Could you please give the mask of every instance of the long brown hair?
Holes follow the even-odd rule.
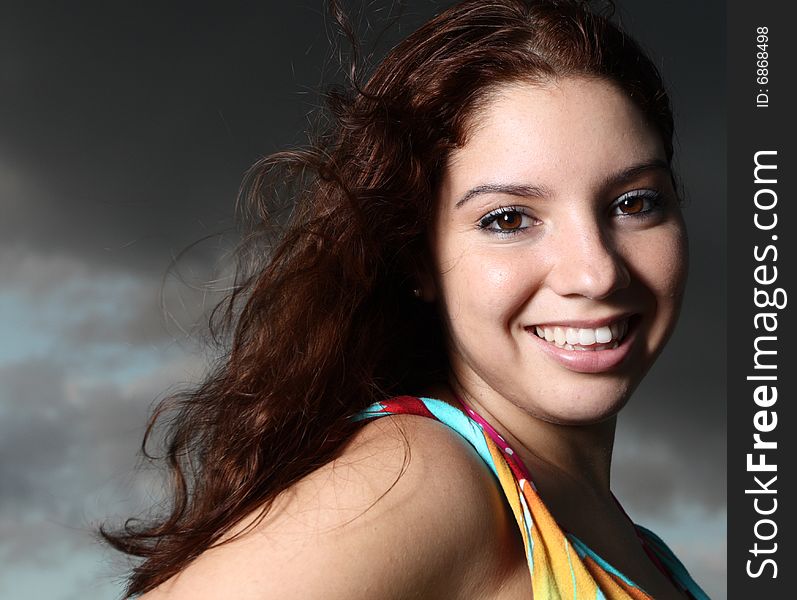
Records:
[[[438,182],[451,150],[465,143],[470,122],[497,87],[518,80],[537,82],[569,76],[601,77],[614,82],[629,95],[660,134],[669,160],[672,155],[673,122],[670,106],[657,69],[634,42],[610,22],[608,16],[594,13],[582,1],[467,0],[441,13],[393,49],[364,83],[354,62],[348,88],[329,94],[328,124],[303,150],[276,153],[254,164],[241,189],[248,226],[240,251],[241,264],[233,292],[214,314],[213,325],[230,331],[230,347],[214,372],[196,390],[166,398],[151,417],[143,450],[156,424],[166,423],[166,458],[173,488],[168,513],[150,522],[129,520],[122,531],[102,533],[115,548],[144,560],[132,571],[127,596],[150,590],[176,574],[245,516],[260,508],[263,516],[278,493],[337,456],[358,425],[349,418],[371,403],[396,394],[414,394],[446,378],[447,364],[444,333],[434,308],[411,294],[428,253],[426,237]],[[279,205],[290,211],[284,231],[272,245],[271,241]],[[329,1],[330,9],[348,37],[355,39],[336,1]]]

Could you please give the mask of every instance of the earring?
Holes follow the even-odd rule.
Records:
[[[415,288],[411,291],[413,291],[413,295],[417,298],[421,298],[422,292],[420,288]]]

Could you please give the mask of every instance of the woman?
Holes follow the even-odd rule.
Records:
[[[577,1],[468,0],[447,10],[395,48],[362,87],[352,67],[353,93],[332,95],[332,123],[306,151],[275,154],[254,167],[247,183],[255,227],[241,255],[256,265],[237,287],[226,314],[234,328],[230,352],[215,374],[196,391],[163,404],[152,424],[174,409],[167,453],[175,484],[174,504],[166,518],[107,537],[122,551],[146,558],[130,578],[129,593],[151,598],[705,598],[704,594],[660,538],[630,521],[609,489],[615,417],[659,353],[676,323],[686,274],[686,237],[671,166],[673,125],[669,100],[654,66],[631,39]],[[286,231],[261,265],[267,214],[285,194],[294,206]]]

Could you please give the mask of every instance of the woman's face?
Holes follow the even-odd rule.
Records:
[[[662,144],[655,130],[645,122],[642,114],[620,90],[604,80],[569,78],[542,85],[520,83],[504,87],[474,118],[466,144],[452,154],[444,174],[432,236],[435,272],[434,290],[447,322],[450,358],[454,374],[466,393],[483,403],[508,402],[545,421],[571,424],[597,422],[618,412],[663,347],[676,321],[686,276],[687,248],[685,229]]]

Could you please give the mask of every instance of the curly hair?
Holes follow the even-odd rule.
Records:
[[[446,335],[434,305],[418,301],[411,292],[428,256],[427,236],[441,174],[452,149],[463,146],[480,109],[501,86],[520,81],[540,83],[563,77],[598,77],[613,82],[633,100],[660,135],[669,161],[672,156],[673,119],[669,101],[656,67],[633,40],[612,23],[610,14],[591,11],[587,3],[568,0],[466,0],[441,13],[392,49],[367,80],[361,81],[357,64],[352,65],[348,87],[328,93],[327,126],[302,150],[279,152],[257,162],[248,173],[240,192],[248,229],[240,248],[240,266],[233,292],[214,312],[213,325],[230,330],[230,345],[214,372],[196,389],[164,399],[151,417],[143,449],[157,424],[167,424],[166,457],[173,487],[168,513],[149,522],[129,520],[121,531],[101,531],[111,546],[143,559],[129,578],[127,596],[149,591],[180,571],[253,510],[264,516],[276,495],[338,455],[358,426],[350,417],[373,402],[395,395],[416,393],[447,378]],[[273,245],[275,206],[283,201],[291,209],[287,224]],[[329,1],[331,12],[350,40],[356,39],[337,1]]]

